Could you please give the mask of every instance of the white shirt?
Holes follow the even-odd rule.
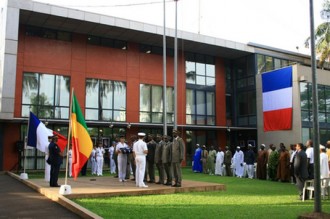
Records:
[[[141,155],[142,155],[146,156],[147,155],[143,153],[145,152],[143,151],[148,150],[147,145],[142,139],[139,139],[138,141],[134,143],[133,148],[133,150],[136,156]]]
[[[308,159],[310,159],[310,163],[309,161],[310,164],[314,164],[314,152],[313,154],[314,150],[313,147],[310,147],[306,149],[306,154]]]
[[[296,154],[297,151],[296,150],[292,152],[290,158],[290,163],[293,163],[293,159]]]
[[[96,149],[96,156],[99,157],[103,157],[104,152],[105,154],[105,149],[104,151],[103,147],[100,147]]]
[[[320,177],[321,179],[326,178],[330,177],[329,176],[329,169],[328,160],[328,156],[327,154],[322,152],[321,154],[320,152]]]
[[[117,152],[118,151],[122,151],[119,149],[124,148],[128,147],[129,146],[125,143],[123,143],[119,142],[116,147]],[[117,154],[119,155],[123,154],[121,153]]]

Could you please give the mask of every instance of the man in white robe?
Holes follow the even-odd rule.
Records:
[[[329,173],[328,158],[328,154],[327,156],[325,146],[321,145],[320,146],[320,153],[321,151],[320,156],[320,177],[321,179],[325,178],[329,178]]]
[[[244,164],[243,166],[244,160],[244,153],[241,151],[239,146],[238,145],[235,153],[233,157],[233,162],[235,170],[235,175],[240,178],[244,177],[243,176],[244,170]]]
[[[224,153],[219,146],[219,150],[216,155],[216,162],[215,171],[215,175],[219,175],[222,176],[223,174],[223,169],[224,157]]]

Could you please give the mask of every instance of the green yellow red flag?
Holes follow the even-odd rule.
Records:
[[[72,144],[72,176],[76,179],[81,169],[88,160],[92,150],[93,146],[92,141],[89,135],[87,127],[76,96],[72,92],[72,108],[71,119],[70,124],[71,122]]]

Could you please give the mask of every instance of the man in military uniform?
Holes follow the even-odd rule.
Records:
[[[155,139],[156,144],[155,153],[155,163],[159,174],[159,178],[158,182],[155,183],[157,184],[164,184],[164,169],[163,164],[161,158],[162,160],[162,153],[163,145],[161,139],[161,135],[157,134],[157,135]]]
[[[175,184],[171,186],[174,187],[181,187],[182,176],[181,169],[181,162],[183,161],[184,157],[184,151],[185,145],[182,138],[179,136],[180,132],[179,131],[174,129],[173,132],[173,140],[171,150],[171,164],[173,169],[173,173],[175,181]]]
[[[146,172],[144,178],[146,182],[148,175],[149,177],[149,183],[154,183],[155,181],[155,167],[154,169],[155,153],[156,143],[153,139],[153,135],[149,134],[147,137],[147,143],[148,153],[146,157],[147,164],[146,165],[147,167]]]
[[[162,146],[162,153],[161,160],[164,167],[164,170],[166,174],[167,180],[165,185],[170,186],[172,185],[172,179],[171,162],[171,142],[169,142],[167,134],[163,136],[163,141],[161,142]],[[164,178],[165,180],[165,175]]]

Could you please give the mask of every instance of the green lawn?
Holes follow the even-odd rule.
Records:
[[[312,212],[315,204],[310,200],[303,202],[299,201],[295,185],[285,183],[227,177],[212,176],[196,173],[192,173],[190,169],[184,167],[183,172],[183,178],[191,180],[226,184],[227,191],[199,192],[162,195],[128,196],[99,198],[81,199],[75,199],[74,201],[95,213],[105,218],[206,218],[236,218],[251,218],[256,219],[285,218],[283,219],[295,218],[299,215],[305,212]],[[330,200],[322,200],[322,208],[324,212],[330,213]]]

